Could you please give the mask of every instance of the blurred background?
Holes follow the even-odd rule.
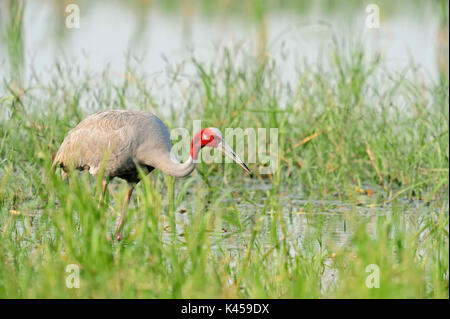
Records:
[[[0,46],[0,78],[11,77],[26,81],[36,74],[44,78],[55,65],[55,61],[61,61],[93,71],[100,71],[108,67],[119,74],[124,71],[130,59],[135,59],[143,72],[155,76],[172,64],[183,63],[186,57],[194,55],[204,61],[214,60],[219,47],[232,46],[237,50],[244,47],[254,53],[255,57],[271,56],[284,68],[286,79],[292,77],[300,63],[320,63],[320,56],[333,41],[355,43],[364,47],[366,54],[381,55],[385,58],[387,67],[397,71],[412,65],[421,69],[424,78],[435,79],[441,74],[448,76],[448,0],[361,1],[357,0],[338,1],[326,0],[245,0],[241,1],[223,0],[214,1],[204,0],[166,1],[150,0],[71,0],[0,0],[0,23],[2,39]],[[370,2],[379,6],[380,28],[366,28],[367,6]],[[69,14],[66,9],[69,4],[76,4],[80,12],[80,28],[66,28],[66,20]]]

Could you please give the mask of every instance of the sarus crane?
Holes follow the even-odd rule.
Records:
[[[120,241],[122,236],[121,229],[126,209],[135,186],[140,180],[138,167],[142,168],[144,172],[150,173],[155,168],[166,174],[176,177],[185,177],[193,171],[201,148],[206,147],[216,148],[232,159],[251,175],[250,171],[247,166],[224,140],[220,131],[216,128],[205,128],[195,133],[191,143],[189,158],[183,163],[177,162],[171,154],[172,145],[168,128],[157,116],[152,113],[138,110],[106,110],[94,114],[87,117],[68,133],[55,156],[52,168],[61,167],[64,180],[71,168],[79,170],[88,170],[91,175],[95,176],[103,169],[104,176],[99,205],[102,201],[109,182],[114,176],[128,181],[128,190],[115,233],[116,238]]]

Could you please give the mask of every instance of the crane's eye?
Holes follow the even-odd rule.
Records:
[[[203,139],[205,141],[210,141],[214,140],[214,136],[213,135],[209,136],[207,134],[203,134],[202,140]]]

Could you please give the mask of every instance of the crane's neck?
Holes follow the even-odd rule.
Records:
[[[175,177],[184,177],[190,174],[194,169],[196,165],[196,164],[191,156],[189,156],[189,158],[183,163],[179,163],[175,161],[177,160],[172,159],[165,163],[163,167],[159,168],[165,173]]]
[[[195,168],[198,156],[198,154],[203,146],[199,142],[199,138],[194,138],[191,144],[191,149],[189,158],[183,163],[179,163],[174,157],[174,156],[170,154],[166,154],[163,156],[164,160],[159,161],[156,167],[165,173],[172,176],[177,177],[184,177],[190,174]]]

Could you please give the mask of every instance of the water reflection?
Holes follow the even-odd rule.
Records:
[[[168,12],[163,11],[160,7],[148,5],[137,8],[121,1],[94,1],[89,4],[81,2],[81,29],[65,29],[64,24],[64,9],[61,1],[55,9],[55,2],[49,0],[35,1],[26,1],[24,16],[24,44],[26,60],[26,76],[30,76],[32,69],[44,75],[53,67],[55,60],[65,59],[92,71],[101,71],[109,65],[119,74],[124,71],[127,61],[127,53],[142,57],[141,68],[148,74],[156,74],[164,70],[167,61],[174,63],[182,61],[193,52],[201,60],[209,61],[214,59],[218,46],[247,46],[254,52],[262,51],[276,59],[283,68],[286,79],[294,79],[301,63],[321,63],[320,57],[325,54],[333,38],[362,40],[369,55],[381,53],[385,56],[389,70],[400,70],[413,61],[422,67],[424,76],[434,78],[438,73],[438,66],[445,69],[448,59],[442,56],[448,51],[448,41],[442,35],[448,34],[448,25],[441,26],[430,5],[424,5],[424,11],[419,16],[414,7],[406,5],[400,10],[388,15],[385,8],[381,7],[382,18],[379,29],[368,29],[365,25],[366,14],[363,5],[346,15],[339,11],[328,11],[324,8],[312,7],[305,11],[292,12],[283,10],[265,12],[263,20],[244,19],[240,14],[206,15],[193,9]]]

